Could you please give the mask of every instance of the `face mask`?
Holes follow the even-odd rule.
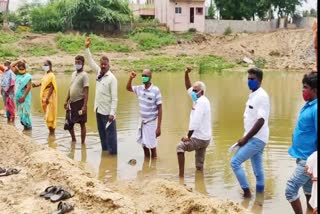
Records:
[[[311,98],[310,91],[304,90],[302,96],[303,94],[303,98],[305,101],[309,101]]]
[[[82,69],[82,65],[80,64],[75,64],[75,68],[77,71]]]
[[[193,101],[196,102],[198,99],[198,95],[201,91],[198,92],[192,91],[191,96]]]
[[[18,70],[18,73],[21,74],[25,74],[26,72],[26,70],[24,69],[22,70]]]
[[[50,67],[48,66],[44,66],[42,67],[44,72],[48,72],[50,69]]]
[[[256,90],[259,86],[259,82],[255,79],[251,80],[250,78],[248,81],[248,85],[249,89],[253,91]]]
[[[4,66],[5,71],[6,71],[10,68],[8,66]]]
[[[149,82],[150,81],[150,77],[147,77],[143,76],[142,79],[143,84],[145,84]]]

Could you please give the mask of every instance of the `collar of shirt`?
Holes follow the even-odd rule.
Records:
[[[143,84],[144,88],[143,89],[147,91],[151,91],[151,90],[153,86],[152,82],[150,86],[148,89],[144,87],[146,86],[144,85]]]
[[[251,98],[255,96],[260,93],[260,92],[262,88],[260,86],[256,91],[252,92],[249,94],[249,98]]]
[[[304,105],[308,106],[311,106],[315,104],[317,104],[317,99],[313,99],[315,100],[309,101]]]

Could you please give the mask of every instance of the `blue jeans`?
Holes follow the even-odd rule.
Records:
[[[290,203],[298,199],[299,198],[299,194],[298,194],[300,187],[303,187],[304,194],[309,195],[311,195],[312,185],[312,181],[311,177],[306,174],[305,170],[306,160],[298,159],[296,161],[297,166],[292,176],[291,177],[287,182],[285,193],[286,198]]]
[[[96,112],[96,115],[98,130],[101,142],[102,150],[105,151],[109,151],[110,154],[117,154],[117,137],[116,124],[116,120],[115,120],[111,123],[107,129],[105,129],[106,123],[107,125],[109,115],[103,115]]]
[[[262,157],[265,144],[264,142],[256,138],[251,138],[244,146],[240,147],[238,151],[236,152],[232,158],[230,163],[233,171],[235,174],[240,185],[242,189],[248,189],[249,185],[246,178],[245,173],[242,167],[241,168],[242,163],[251,158],[251,162],[252,166],[256,179],[256,191],[259,192],[263,192],[264,190],[264,179],[263,164]]]

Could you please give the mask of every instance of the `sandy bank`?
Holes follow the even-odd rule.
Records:
[[[74,197],[67,200],[77,205],[72,213],[225,213],[250,213],[237,204],[229,201],[223,201],[207,197],[189,190],[183,186],[176,183],[160,179],[140,182],[134,181],[110,184],[102,182],[96,179],[96,175],[89,170],[86,166],[81,165],[75,161],[70,159],[62,153],[35,143],[29,138],[18,132],[14,127],[4,124],[0,124],[0,166],[5,167],[15,167],[22,170],[19,174],[6,177],[0,177],[0,205],[2,214],[21,213],[51,213],[56,209],[57,205],[39,197],[39,193],[46,187],[50,185],[61,185],[67,189],[75,193]]]

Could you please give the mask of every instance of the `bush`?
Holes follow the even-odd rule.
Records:
[[[255,66],[262,69],[263,68],[266,66],[264,65],[268,62],[263,58],[257,58],[254,62]]]
[[[68,53],[77,53],[84,49],[85,38],[87,38],[83,35],[77,34],[76,35],[70,34],[66,35],[61,33],[59,33],[56,38],[58,46],[58,48]],[[88,35],[92,38],[92,44],[90,48],[93,51],[110,51],[125,52],[129,52],[132,50],[127,46],[122,44],[114,43],[110,43],[105,39],[101,37],[97,36],[93,34]]]
[[[140,28],[136,28],[129,36],[130,39],[134,41],[139,44],[138,45],[139,49],[144,50],[148,50],[156,48],[159,48],[163,46],[174,44],[176,44],[176,39],[174,35],[161,28],[157,27],[147,26],[149,27]]]
[[[225,30],[223,34],[226,36],[230,35],[232,32],[232,30],[230,26],[228,26]]]

